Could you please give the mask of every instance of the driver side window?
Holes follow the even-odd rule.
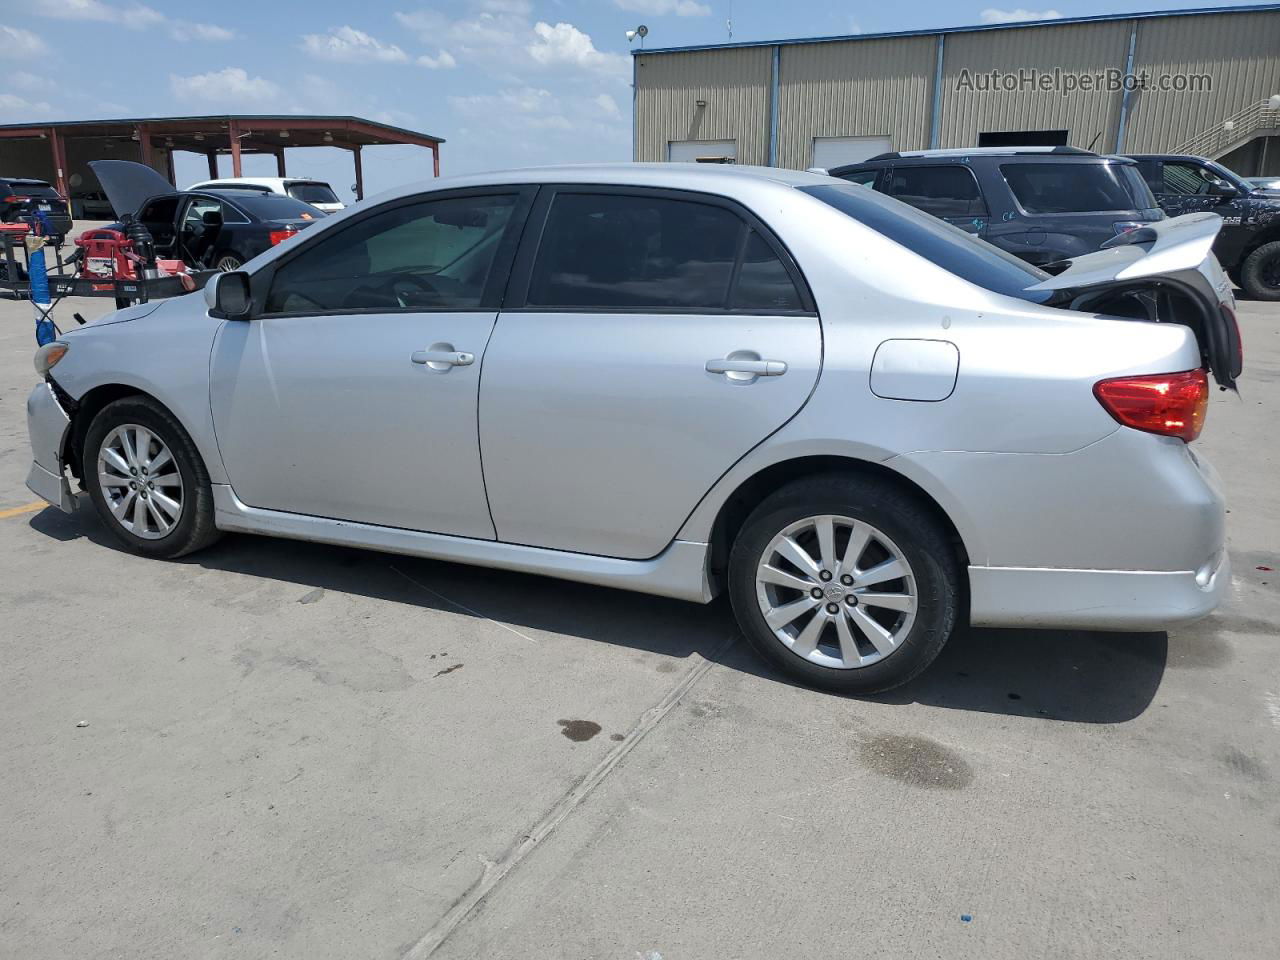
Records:
[[[343,227],[298,254],[276,270],[266,302],[266,314],[377,312],[480,308],[498,251],[518,200],[517,194],[457,197],[400,205]]]

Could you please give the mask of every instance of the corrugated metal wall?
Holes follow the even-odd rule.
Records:
[[[1094,74],[1124,70],[1133,20],[946,33],[939,147],[975,146],[981,132],[1067,129],[1072,145],[1094,147],[1113,152],[1123,96],[1119,90],[1076,91],[1065,97],[1059,90],[971,91],[956,89],[966,68],[971,78],[995,68],[1010,74],[1021,68]],[[898,150],[928,147],[936,35],[811,43],[781,44],[778,163],[791,168],[807,167],[814,137],[888,135]],[[1207,73],[1213,77],[1211,92],[1133,92],[1124,147],[1127,151],[1168,150],[1253,103],[1280,91],[1280,12],[1275,10],[1138,19],[1135,70],[1161,74]],[[767,163],[772,50],[771,46],[639,55],[637,59],[636,158],[665,161],[670,140],[736,139],[739,163]]]
[[[771,72],[771,47],[636,56],[637,116],[635,158],[640,161],[666,161],[669,140],[737,140],[737,162],[762,165],[768,163],[769,91]],[[705,107],[697,107],[698,99],[706,101]]]
[[[1212,76],[1212,92],[1169,92],[1150,90],[1133,93],[1125,149],[1134,152],[1169,150],[1256,102],[1280,91],[1280,13],[1270,12],[1186,16],[1139,21],[1136,63],[1157,73],[1179,74],[1202,73]]]
[[[927,146],[930,117],[930,94],[934,73],[936,40],[931,36],[782,46],[780,66],[780,103],[778,165],[798,169],[810,165],[813,137],[862,136],[889,136],[894,149],[919,149]]]
[[[951,34],[946,35],[940,147],[976,146],[980,132],[1068,129],[1070,145],[1084,147],[1100,132],[1095,149],[1112,151],[1120,106],[1120,93],[1075,91],[1067,97],[1056,91],[1033,90],[995,91],[957,89],[966,69],[970,81],[977,83],[977,75],[996,69],[1009,74],[1020,70],[1051,71],[1058,66],[1065,72],[1097,74],[1124,68],[1130,32],[1130,22],[1102,22],[1085,24]]]

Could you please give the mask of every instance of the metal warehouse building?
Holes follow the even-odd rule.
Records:
[[[634,58],[634,158],[641,161],[688,160],[761,164],[797,168],[855,162],[884,151],[945,147],[1070,144],[1103,152],[1184,152],[1219,158],[1243,175],[1280,174],[1280,4],[1093,17],[937,30],[636,51]]]

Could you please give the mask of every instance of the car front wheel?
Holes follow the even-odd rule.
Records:
[[[234,255],[228,254],[219,258],[215,264],[215,268],[222,272],[233,272],[238,270],[243,266],[243,261]]]
[[[213,503],[208,474],[191,438],[166,408],[146,397],[127,397],[107,405],[95,416],[87,432],[83,460],[85,481],[92,501],[105,526],[119,541],[134,552],[160,558],[175,558],[210,545],[219,535],[213,523]]]
[[[730,555],[729,589],[735,615],[749,642],[769,661],[800,682],[843,693],[871,694],[902,685],[923,671],[938,655],[955,625],[958,606],[958,566],[951,543],[927,507],[911,494],[878,479],[849,476],[822,476],[790,484],[765,500],[751,513],[737,537]]]

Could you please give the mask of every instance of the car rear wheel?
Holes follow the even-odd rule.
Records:
[[[224,272],[233,272],[239,270],[243,265],[243,261],[233,255],[228,254],[219,258],[215,264],[215,269]]]
[[[958,568],[950,542],[925,506],[908,493],[877,479],[848,476],[826,476],[793,483],[766,499],[749,516],[734,543],[729,562],[729,589],[735,615],[749,642],[769,661],[803,683],[844,693],[870,694],[900,686],[922,672],[938,655],[955,625],[958,607]]]
[[[1280,240],[1261,245],[1245,259],[1241,268],[1242,288],[1256,299],[1271,301],[1280,300]]]
[[[98,413],[88,428],[82,461],[87,488],[94,506],[106,527],[121,543],[134,552],[160,558],[175,558],[209,545],[220,536],[213,523],[213,503],[208,475],[192,440],[175,418],[161,405],[145,397],[128,397],[111,403]]]

